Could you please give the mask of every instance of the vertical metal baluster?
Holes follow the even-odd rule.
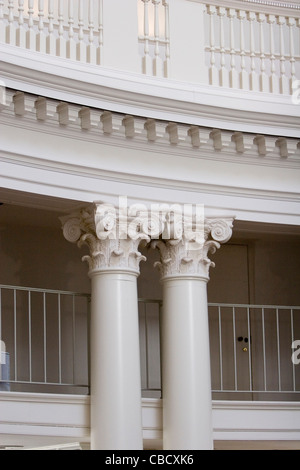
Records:
[[[234,354],[234,373],[235,387],[235,391],[239,390],[238,389],[237,384],[237,365],[236,346],[236,327],[235,312],[235,308],[234,306],[232,311],[233,319],[233,336]]]
[[[222,333],[221,314],[221,308],[219,305],[218,309],[219,325],[219,347],[220,365],[220,386],[222,392],[223,390],[223,360],[222,341]]]
[[[43,292],[43,327],[44,347],[44,383],[47,383],[47,334],[46,327],[47,329],[46,323],[47,319],[46,312],[46,294],[47,293]]]
[[[32,382],[32,325],[31,306],[31,291],[28,291],[28,338],[29,342],[28,346],[29,358],[29,380],[31,384]]]
[[[88,364],[88,389],[90,392],[91,378],[91,360],[90,341],[91,333],[90,335],[91,329],[91,297],[88,297],[87,300],[87,344],[88,352],[87,356]]]
[[[294,341],[294,322],[293,313],[293,309],[290,309],[291,321],[291,331],[292,345]],[[295,366],[294,362],[292,362],[292,366],[293,382],[293,391],[296,391],[296,383],[295,370]]]
[[[72,320],[73,328],[72,326],[73,336],[72,342],[73,350],[73,386],[75,383],[75,376],[76,372],[75,369],[76,345],[76,324],[75,305],[75,297],[76,296],[72,295]]]
[[[262,331],[263,337],[262,335],[263,343],[263,362],[264,380],[264,391],[267,391],[267,383],[266,364],[266,356],[265,337],[265,315],[264,308],[262,308]]]
[[[163,393],[162,384],[163,380],[162,376],[163,372],[162,359],[162,324],[163,306],[163,302],[161,301],[159,305],[159,335],[160,341],[160,375],[161,393],[161,398],[163,397]]]
[[[144,304],[145,314],[145,328],[146,354],[146,384],[147,392],[149,389],[149,358],[148,339],[148,328],[147,309],[147,303]]]
[[[62,362],[61,345],[62,347],[61,340],[61,296],[62,295],[58,294],[58,347],[59,349],[58,354],[58,358],[59,378],[59,384],[63,383],[62,382]]]
[[[14,371],[15,375],[14,379],[16,383],[18,379],[17,368],[17,304],[16,293],[16,289],[13,290],[14,296],[13,295],[14,311]]]
[[[3,340],[2,337],[2,290],[0,287],[0,341]]]
[[[250,314],[249,307],[247,307],[247,315],[248,333],[248,352],[249,370],[249,379],[250,389],[251,393],[253,391],[252,380],[252,366],[251,347],[251,331],[250,318]]]
[[[278,369],[278,381],[279,391],[281,391],[281,372],[280,353],[280,336],[279,323],[278,308],[276,308],[276,320],[277,338],[277,351]]]

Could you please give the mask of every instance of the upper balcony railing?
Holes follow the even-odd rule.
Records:
[[[298,92],[300,81],[300,5],[290,1],[264,0],[231,0],[226,2],[222,0],[177,0],[173,2],[166,0],[131,0],[125,4],[121,2],[118,11],[111,11],[114,3],[107,0],[0,0],[0,43],[85,64],[116,68],[127,71],[152,76],[240,90],[289,95]]]

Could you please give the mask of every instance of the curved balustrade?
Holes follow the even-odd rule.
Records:
[[[103,0],[67,0],[0,0],[0,43],[5,43],[13,46],[17,46],[34,51],[88,63],[101,65],[103,40]]]
[[[173,3],[168,0],[132,0],[116,12],[117,3],[106,0],[0,0],[0,44],[26,49],[28,53],[37,52],[68,60],[78,61],[82,64],[92,64],[156,77],[240,90],[286,95],[294,95],[296,100],[300,86],[300,5],[292,1],[262,0],[232,0],[225,4],[224,0],[211,0],[203,1],[179,0]],[[128,18],[119,17],[127,12]]]

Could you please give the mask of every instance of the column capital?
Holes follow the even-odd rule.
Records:
[[[62,217],[60,219],[62,223],[63,233],[67,241],[75,243],[80,247],[87,244],[90,254],[83,257],[82,260],[88,262],[90,275],[96,272],[107,270],[133,272],[139,275],[139,262],[147,260],[138,250],[139,245],[143,240],[147,244],[150,240],[150,235],[160,229],[154,225],[153,220],[149,221],[148,214],[141,210],[134,219],[128,218],[127,208],[116,209],[114,206],[100,203],[96,203],[68,216]]]
[[[154,264],[160,269],[162,280],[175,277],[192,277],[201,278],[207,282],[209,279],[209,268],[216,266],[208,257],[208,253],[214,253],[220,248],[221,244],[226,243],[231,238],[232,234],[233,218],[208,218],[204,220],[202,233],[197,234],[193,239],[183,231],[182,235],[179,239],[153,241],[151,244],[152,248],[158,248],[161,256],[161,261]]]

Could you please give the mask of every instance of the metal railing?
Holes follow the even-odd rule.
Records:
[[[10,361],[9,380],[7,380],[7,369],[5,382],[0,380],[0,390],[7,390],[7,385],[12,391],[53,392],[59,391],[65,393],[88,393],[89,382],[88,351],[88,329],[89,295],[63,291],[0,285],[0,337]],[[3,369],[8,364],[2,364]]]
[[[0,375],[0,391],[47,392],[82,394],[89,394],[89,311],[90,295],[63,291],[0,285],[0,344],[1,348]],[[293,343],[300,339],[300,307],[282,306],[209,303],[209,318],[213,399],[262,400],[300,400],[300,366],[293,362]],[[142,396],[157,398],[161,397],[160,317],[162,304],[161,300],[139,299],[139,320]]]
[[[293,352],[292,345],[296,339],[300,337],[300,307],[288,306],[225,304],[209,304],[209,311],[211,355],[212,367],[212,382],[213,396],[218,397],[253,399],[260,400],[282,399],[295,400],[300,398],[300,371],[292,359]]]

